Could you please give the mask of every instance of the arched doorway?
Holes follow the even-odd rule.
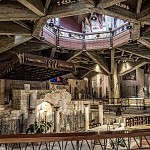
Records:
[[[53,107],[50,103],[46,102],[42,102],[41,104],[37,105],[36,112],[36,118],[38,126],[44,129],[44,132],[52,132],[53,128],[52,130],[53,126],[53,110],[52,112]]]

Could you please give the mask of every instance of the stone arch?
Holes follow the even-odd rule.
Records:
[[[36,106],[36,119],[39,124],[43,121],[46,122],[51,122],[53,117],[53,105],[50,103],[46,101],[43,101],[37,105]]]

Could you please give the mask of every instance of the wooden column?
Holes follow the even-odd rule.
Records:
[[[0,81],[0,105],[3,105],[5,101],[5,81],[6,80],[2,79]]]
[[[109,81],[109,98],[119,98],[120,97],[119,90],[119,84],[117,70],[117,63],[115,61],[115,49],[112,49],[111,52],[111,74],[108,76],[109,78],[108,77]]]
[[[90,75],[88,78],[88,94],[92,96],[92,77]]]

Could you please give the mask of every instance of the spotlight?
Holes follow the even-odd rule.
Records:
[[[43,28],[41,32],[40,40],[44,40],[43,32]]]
[[[40,36],[40,40],[44,40],[44,37],[42,36]]]
[[[60,46],[58,44],[56,47],[57,50],[60,50]]]
[[[110,46],[109,49],[112,49],[112,46]]]
[[[50,22],[49,25],[50,27],[54,27],[54,23],[52,22]]]
[[[112,29],[112,27],[107,28],[109,29],[110,32]]]
[[[129,23],[127,26],[128,31],[129,30],[132,29],[132,25]]]
[[[62,51],[59,45],[57,45],[56,48],[57,51],[60,52]]]
[[[91,19],[91,20],[96,21],[97,19],[97,18],[96,14],[92,14]]]
[[[128,41],[128,43],[131,43],[133,41],[132,38],[129,38]]]
[[[83,49],[82,52],[86,52],[86,49]]]

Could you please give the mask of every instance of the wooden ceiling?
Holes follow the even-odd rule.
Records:
[[[110,65],[111,49],[97,50],[91,52],[87,52],[87,53],[79,51],[65,50],[61,52],[57,52],[49,43],[40,39],[39,34],[48,19],[59,17],[80,16],[79,21],[86,14],[94,12],[111,16],[122,19],[129,22],[133,23],[133,32],[132,36],[133,42],[125,44],[115,48],[115,60],[117,61],[121,60],[134,61],[134,60],[139,61],[143,60],[150,61],[150,1],[148,0],[1,0],[0,3],[0,62],[4,62],[12,59],[16,53],[21,52],[28,52],[33,54],[40,55],[48,57],[52,57],[52,54],[55,59],[61,59],[67,61],[71,61],[77,64],[78,72],[76,75],[78,78],[82,78],[89,73],[94,72],[94,68],[97,63],[101,66],[104,73],[108,73],[110,69]]]

